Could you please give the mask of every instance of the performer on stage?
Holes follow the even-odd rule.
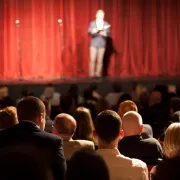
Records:
[[[110,34],[110,25],[108,22],[104,21],[104,18],[105,14],[103,10],[98,10],[96,14],[96,20],[91,22],[89,28],[88,32],[92,37],[91,43],[90,46],[90,77],[101,77],[103,62],[104,55],[105,51],[106,43],[106,39]],[[95,71],[95,63],[97,57],[97,66]]]

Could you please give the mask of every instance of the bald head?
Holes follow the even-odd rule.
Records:
[[[76,122],[74,118],[70,115],[63,113],[58,115],[57,115],[54,122],[54,125],[59,134],[67,135],[69,136],[73,136],[74,132],[75,134],[76,126]]]
[[[140,114],[134,111],[130,111],[128,112],[123,116],[122,121],[122,128],[124,131],[124,136],[132,136],[141,134],[143,131],[143,125],[142,118]]]

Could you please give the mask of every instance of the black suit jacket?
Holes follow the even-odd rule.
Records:
[[[6,150],[11,149],[12,151],[13,147],[16,151],[18,146],[19,151],[22,151],[22,153],[31,154],[35,153],[38,154],[39,159],[37,160],[42,161],[42,159],[44,164],[45,162],[51,172],[55,180],[63,180],[64,178],[65,173],[66,169],[66,163],[63,150],[62,139],[54,135],[48,133],[41,130],[34,124],[30,122],[24,121],[23,121],[11,128],[3,130],[0,133],[0,151],[1,153],[4,149]]]
[[[162,159],[163,157],[163,153],[162,148],[160,144],[157,140],[153,138],[143,139],[141,136],[137,135],[138,136],[133,136],[125,137],[119,142],[118,147],[119,151],[124,155],[131,158],[136,158],[142,160],[148,164],[152,164],[148,162],[153,162],[159,159]]]

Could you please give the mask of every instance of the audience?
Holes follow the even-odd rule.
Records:
[[[82,140],[73,140],[72,138],[76,130],[76,122],[74,118],[70,115],[66,114],[60,114],[55,118],[53,126],[53,134],[57,135],[62,138],[63,138],[63,144],[64,152],[66,160],[69,160],[73,154],[74,152],[83,147],[90,148],[90,149],[94,149],[94,144],[92,141]]]
[[[119,105],[118,111],[118,115],[119,114],[122,119],[124,115],[124,114],[130,111],[133,111],[138,112],[138,109],[136,105],[133,101],[128,100],[123,102]],[[154,137],[153,136],[153,132],[152,127],[148,124],[143,124],[144,128],[143,129],[142,135],[143,139],[150,138]]]
[[[114,83],[112,86],[113,91],[108,93],[105,98],[107,102],[108,102],[110,107],[111,107],[115,106],[118,102],[118,100],[121,96],[123,93],[122,91],[121,93],[121,88],[119,84],[118,83]]]
[[[56,136],[50,134],[43,131],[45,126],[45,107],[43,103],[40,99],[33,97],[28,97],[19,102],[17,108],[17,112],[19,123],[13,127],[0,131],[0,151],[7,150],[19,149],[19,153],[22,152],[28,155],[32,153],[32,148],[34,149],[33,154],[37,154],[40,162],[43,158],[44,163],[48,166],[50,171],[52,171],[53,178],[58,180],[64,178],[66,167],[66,162],[64,156],[62,143],[62,139]],[[6,160],[10,161],[8,158],[10,158],[10,153]]]
[[[108,110],[102,112],[96,117],[95,124],[95,130],[94,134],[97,136],[98,140],[98,145],[99,149],[97,151],[103,158],[105,161],[109,169],[111,180],[115,180],[119,179],[124,180],[130,179],[135,180],[147,180],[148,178],[148,173],[147,168],[145,163],[140,160],[135,159],[131,159],[128,157],[126,157],[118,151],[117,146],[118,146],[118,142],[123,138],[123,134],[121,118],[119,116],[116,112]]]
[[[17,111],[15,107],[12,107],[10,106],[5,108],[1,110],[0,111],[0,130],[12,127],[17,124],[18,124]]]
[[[110,107],[107,101],[103,98],[102,98],[98,100],[95,106],[95,112],[96,116],[101,112],[105,110],[110,109]]]
[[[0,86],[0,160],[1,180],[22,179],[34,179],[51,180],[62,179],[69,180],[94,179],[115,180],[122,179],[144,180],[148,179],[147,166],[151,174],[151,180],[174,180],[179,179],[178,167],[180,164],[180,152],[179,148],[180,130],[180,106],[179,89],[172,85],[168,86],[160,85],[156,85],[154,89],[148,92],[146,87],[142,85],[134,84],[132,96],[126,92],[121,92],[121,88],[118,83],[113,83],[113,90],[104,97],[97,90],[97,84],[91,84],[89,88],[85,90],[83,99],[76,84],[71,85],[68,91],[61,95],[60,93],[55,91],[55,86],[51,84],[47,85],[41,98],[43,102],[34,96],[27,88],[23,90],[22,95],[17,101],[17,110],[14,106],[14,101],[10,98],[7,86]],[[69,165],[66,174],[66,163]],[[117,112],[107,110],[111,108]],[[164,150],[164,156],[163,154],[162,146]],[[97,152],[92,150],[97,149]]]
[[[154,163],[155,162],[160,158],[161,159],[163,158],[163,154],[161,145],[160,144],[157,140],[153,138],[143,139],[141,135],[143,131],[143,124],[141,116],[137,112],[133,111],[129,111],[131,112],[127,112],[123,117],[122,122],[122,128],[124,132],[124,137],[119,143],[118,148],[119,150],[122,154],[131,158],[135,158],[140,159],[150,164]]]
[[[77,108],[74,114],[74,117],[77,123],[77,127],[73,137],[74,140],[84,140],[93,141],[93,132],[94,128],[93,127],[93,123],[90,112],[87,108],[82,107],[78,107],[80,108]]]
[[[42,158],[41,160],[39,154],[35,153],[33,148],[30,149],[28,154],[24,153],[21,148],[21,152],[18,148],[16,149],[13,147],[12,149],[8,148],[2,149],[0,151],[0,167],[1,175],[0,173],[1,178],[0,179],[3,180],[54,180],[52,174],[52,173],[46,164]],[[23,150],[27,153],[27,150],[25,146]]]
[[[179,176],[180,178],[178,170],[175,165],[179,165],[180,162],[178,157],[180,156],[180,143],[179,145],[180,137],[180,123],[172,123],[167,129],[165,133],[165,137],[163,145],[164,151],[165,160],[159,165],[152,169],[151,176],[153,180],[159,179],[168,180],[173,180],[178,179]]]
[[[52,121],[50,117],[51,115],[51,106],[50,102],[46,100],[47,101],[43,101],[45,108],[46,111],[45,122],[46,120],[45,125],[45,129],[43,129],[47,132],[51,133],[52,131]]]
[[[96,152],[89,149],[81,149],[81,150],[74,153],[74,154],[68,163],[68,167],[65,180],[110,180],[108,168],[107,168],[106,164],[100,155],[99,156]]]

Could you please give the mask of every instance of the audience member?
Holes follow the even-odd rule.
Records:
[[[52,172],[55,180],[63,179],[65,174],[66,166],[66,162],[64,156],[63,150],[62,141],[59,137],[52,135],[43,131],[45,126],[45,108],[43,102],[37,98],[33,97],[27,97],[20,102],[17,107],[17,112],[19,123],[12,128],[6,129],[0,132],[0,150],[7,149],[14,149],[19,148],[19,152],[22,152],[28,155],[30,153],[31,155],[31,148],[35,149],[34,153],[39,155],[39,160],[43,159]]]
[[[151,175],[153,178],[151,179],[157,179],[159,180],[160,178],[164,180],[164,178],[168,180],[173,179],[171,180],[178,179],[174,176],[180,177],[180,176],[178,176],[179,173],[175,167],[175,165],[179,165],[180,162],[178,157],[178,159],[175,158],[180,156],[180,147],[179,143],[180,139],[180,123],[172,123],[167,129],[165,133],[165,137],[163,145],[165,159],[164,160],[160,165],[152,169]],[[172,168],[173,167],[175,168]],[[163,171],[165,172],[162,172]]]
[[[72,84],[69,89],[68,92],[68,93],[74,100],[76,106],[81,103],[83,102],[83,98],[79,95],[79,89],[77,85],[76,84]]]
[[[162,94],[158,91],[155,90],[151,93],[150,98],[150,106],[148,110],[148,116],[147,114],[148,119],[148,123],[152,126],[155,139],[156,138],[158,138],[163,131],[170,119],[169,109],[166,103],[163,103],[162,98]]]
[[[20,151],[20,150],[13,147],[12,149],[8,148],[2,149],[0,151],[0,162],[1,176],[0,180],[54,180],[52,176],[52,172],[49,169],[44,162],[44,160],[40,158],[39,154],[35,153],[33,148],[30,149],[28,154],[24,153],[23,150],[26,152],[26,151],[28,147]]]
[[[95,111],[95,107],[97,100],[98,99],[95,99],[92,95],[92,91],[90,89],[86,89],[84,92],[83,96],[84,98],[84,102],[79,104],[78,106],[80,107],[84,107],[90,110],[90,112],[93,120],[94,118],[95,120],[96,115]]]
[[[105,98],[107,102],[108,102],[110,107],[111,107],[115,106],[118,102],[119,97],[120,98],[123,93],[121,90],[121,86],[117,83],[114,83],[112,86],[113,91],[108,93]]]
[[[162,159],[163,157],[162,147],[161,146],[157,140],[153,138],[143,139],[141,135],[143,131],[143,124],[141,116],[137,112],[131,111],[129,112],[127,112],[123,117],[122,124],[122,128],[124,131],[124,137],[119,143],[118,147],[120,151],[122,154],[131,158],[135,158],[140,159],[146,162],[154,162],[160,158]]]
[[[171,99],[170,104],[170,113],[171,117],[175,115],[173,114],[178,111],[180,111],[180,98],[179,97],[175,97]]]
[[[74,154],[68,163],[68,167],[65,180],[110,180],[109,172],[105,162],[104,161],[100,155],[98,155],[95,151],[88,149],[81,149],[81,150],[74,153]]]
[[[15,107],[7,107],[1,110],[0,111],[0,130],[13,127],[14,125],[18,124],[17,111]]]
[[[77,108],[74,114],[74,117],[77,123],[77,127],[73,137],[74,140],[86,140],[93,141],[93,123],[90,112],[87,108],[82,107],[78,107],[80,108]]]
[[[92,97],[97,100],[101,98],[101,96],[99,92],[98,93],[98,88],[97,84],[93,83],[89,86],[91,87],[89,88],[92,93]]]
[[[95,106],[95,112],[96,116],[101,112],[105,110],[111,109],[110,108],[110,107],[107,101],[103,98],[102,98],[98,100]]]
[[[75,105],[74,99],[70,96],[72,95],[67,94],[63,94],[60,99],[60,113],[64,113],[72,115],[74,112],[76,106]]]
[[[128,100],[123,102],[119,105],[118,111],[118,115],[119,114],[121,118],[123,118],[124,114],[130,111],[133,111],[138,112],[138,109],[136,105],[133,101]],[[153,136],[153,131],[151,126],[147,124],[143,124],[144,128],[143,129],[142,135],[143,139],[150,138],[154,137]]]
[[[74,118],[70,115],[66,114],[60,114],[55,118],[53,126],[53,134],[55,134],[62,138],[63,138],[63,142],[64,152],[66,160],[69,160],[73,154],[74,152],[83,147],[88,147],[86,148],[94,149],[94,143],[90,141],[84,140],[73,140],[72,138],[76,130],[76,122]]]
[[[50,102],[46,100],[47,101],[43,101],[45,108],[46,112],[45,121],[45,129],[43,129],[47,132],[51,133],[52,131],[52,121],[50,117],[51,115],[51,107]]]
[[[124,180],[130,179],[137,180],[147,180],[148,178],[148,173],[147,168],[145,163],[140,160],[136,159],[131,159],[128,157],[126,157],[119,152],[117,148],[119,140],[120,140],[120,142],[123,137],[123,131],[121,128],[122,124],[121,119],[117,113],[113,111],[107,110],[102,112],[96,117],[95,124],[95,133],[98,139],[98,145],[99,149],[97,151],[104,159],[109,169],[110,173],[111,180],[115,180],[119,179]]]
[[[53,84],[48,84],[45,88],[43,94],[41,95],[41,99],[42,101],[47,100],[51,102],[49,103],[53,106],[59,106],[60,102],[60,97],[61,95],[58,91],[57,93]]]
[[[130,100],[132,100],[132,98],[130,94],[124,93],[120,96],[120,97],[115,107],[112,108],[113,110],[117,112],[119,107],[119,103],[120,104],[125,101]]]

